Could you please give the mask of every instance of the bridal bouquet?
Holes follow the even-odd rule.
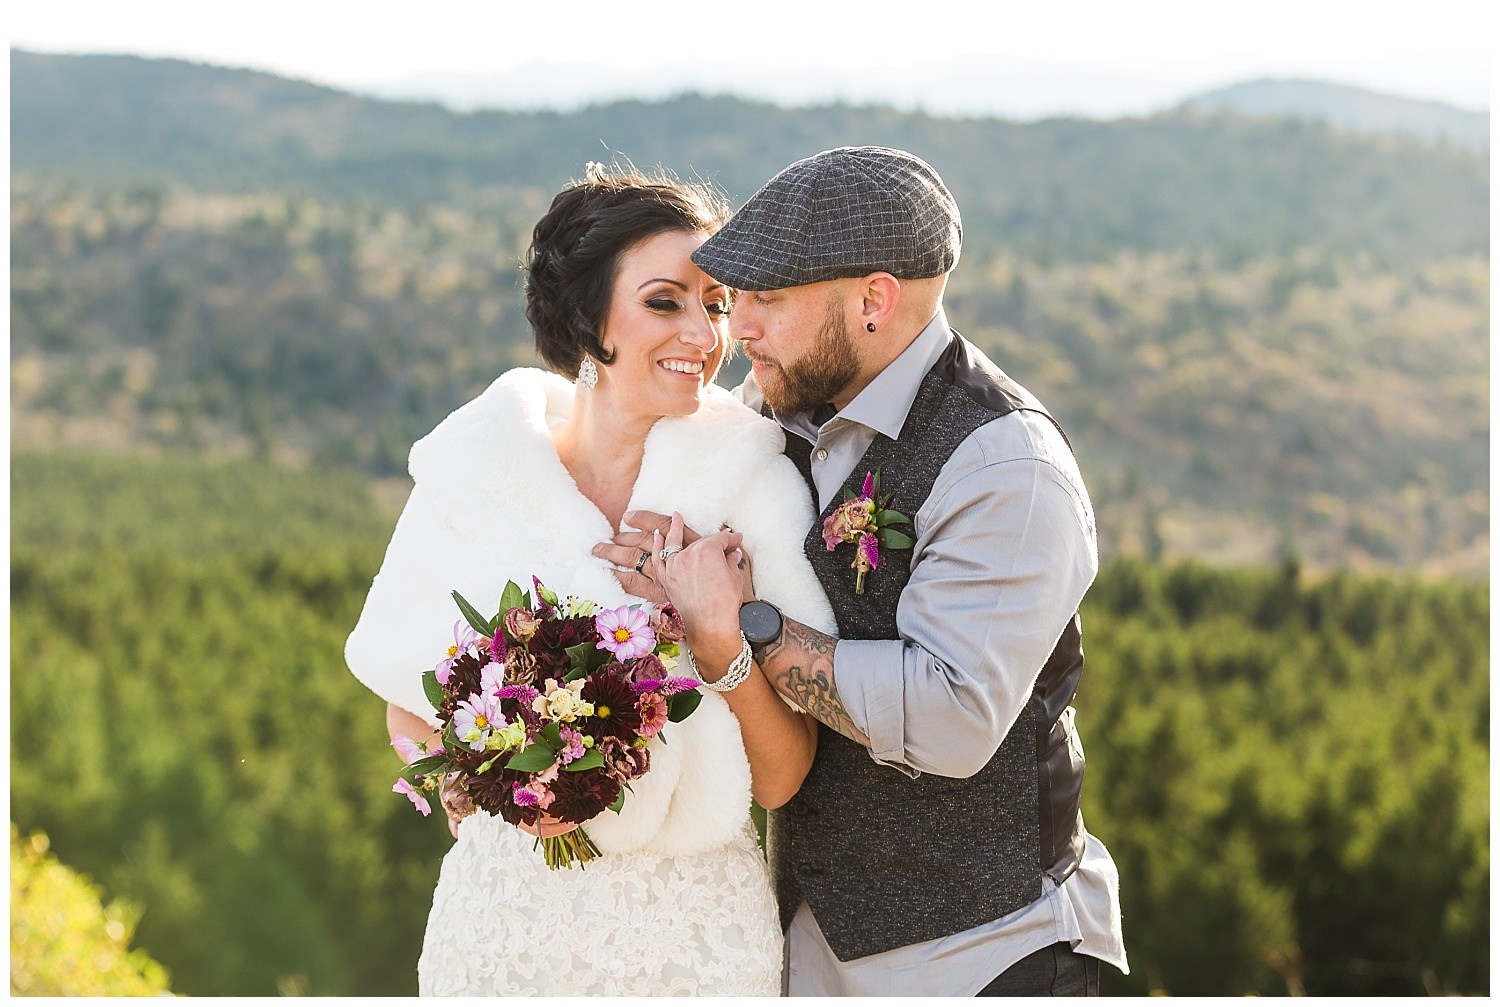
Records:
[[[496,617],[487,619],[455,590],[453,596],[463,617],[454,625],[454,643],[436,667],[423,675],[424,689],[442,724],[440,736],[422,746],[399,736],[393,744],[408,762],[394,788],[427,814],[431,809],[424,795],[444,793],[517,824],[535,825],[545,814],[564,823],[585,823],[606,810],[619,811],[630,783],[650,770],[649,742],[669,723],[687,718],[701,700],[698,679],[674,676],[684,632],[681,618],[670,605],[647,611],[636,605],[603,610],[593,601],[556,595],[533,577],[535,599],[513,582],[506,584]],[[549,868],[567,867],[593,859],[599,852],[581,827],[567,833],[538,840]]]

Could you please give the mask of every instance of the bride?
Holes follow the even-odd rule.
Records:
[[[482,608],[493,606],[507,580],[526,585],[533,575],[560,594],[588,598],[608,607],[634,602],[593,547],[614,537],[628,508],[679,514],[690,527],[726,529],[695,546],[731,570],[753,554],[757,592],[800,621],[832,632],[832,614],[800,547],[815,515],[804,482],[781,453],[783,433],[711,382],[727,352],[730,291],[700,271],[688,257],[726,218],[720,202],[704,188],[591,165],[584,180],[562,190],[536,226],[525,262],[527,315],[547,370],[510,370],[413,446],[408,464],[415,484],[345,652],[351,672],[386,701],[390,733],[425,741],[438,724],[421,688],[421,675],[454,645],[454,589]],[[483,811],[449,819],[457,839],[442,865],[417,970],[422,995],[778,995],[782,937],[764,863],[748,813],[752,794],[764,807],[780,806],[796,792],[811,762],[816,735],[810,719],[784,705],[752,665],[750,676],[727,692],[705,691],[698,710],[650,743],[650,772],[635,783],[619,813],[607,811],[585,825],[602,856],[580,869],[549,870],[530,835]],[[701,658],[698,673],[715,684],[728,669]],[[660,558],[642,552],[633,568],[659,576]],[[690,605],[684,605],[688,646],[695,639]],[[543,820],[537,827],[549,835],[565,827]]]

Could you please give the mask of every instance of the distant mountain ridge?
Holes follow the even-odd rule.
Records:
[[[1208,112],[1233,112],[1245,115],[1319,120],[1340,129],[1407,136],[1426,141],[1447,142],[1475,150],[1489,150],[1489,113],[1467,110],[1439,102],[1410,99],[1350,86],[1303,79],[1262,79],[1239,83],[1183,101],[1180,109]]]
[[[938,168],[964,208],[968,255],[1004,247],[1030,254],[1095,257],[1120,249],[1205,249],[1250,256],[1308,247],[1402,259],[1488,253],[1488,161],[1484,153],[1363,139],[1309,123],[1181,114],[1106,122],[1059,120],[1036,123],[948,119],[886,108],[839,105],[794,110],[727,97],[686,96],[659,102],[622,101],[571,112],[452,112],[433,104],[381,101],[270,74],[127,56],[54,56],[12,51],[12,171],[44,178],[108,185],[181,184],[202,191],[265,191],[284,187],[323,196],[369,196],[405,204],[472,199],[476,193],[551,192],[593,160],[627,159],[712,179],[738,202],[789,161],[835,145],[884,144],[918,151]]]
[[[1252,79],[1195,94],[1164,74],[1052,61],[961,57],[917,66],[863,68],[858,74],[837,66],[772,66],[710,62],[675,62],[644,68],[539,61],[492,74],[435,72],[349,85],[357,93],[392,100],[435,102],[456,111],[571,111],[587,105],[623,100],[663,101],[685,93],[723,94],[797,109],[829,104],[879,105],[946,116],[1029,122],[1060,118],[1107,121],[1189,108],[1325,121],[1339,128],[1452,142],[1477,150],[1488,148],[1488,114],[1447,102],[1407,97],[1325,80]]]

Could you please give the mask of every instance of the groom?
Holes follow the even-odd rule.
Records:
[[[804,547],[836,613],[837,639],[785,618],[765,601],[746,602],[738,617],[763,672],[779,692],[820,721],[816,759],[797,797],[769,815],[768,850],[787,940],[787,992],[791,995],[1096,995],[1100,960],[1125,970],[1115,867],[1105,847],[1085,830],[1079,808],[1084,761],[1070,706],[1084,666],[1078,607],[1098,568],[1093,512],[1068,441],[1040,402],[948,326],[940,301],[963,236],[957,205],[934,170],[914,155],[885,147],[832,149],[793,164],[772,179],[692,257],[706,273],[738,291],[732,326],[754,368],[739,394],[785,427],[787,454],[803,474],[821,511]],[[913,519],[913,527],[876,513],[896,533],[860,543],[865,518],[839,509],[848,492],[859,495],[878,472],[878,508]],[[667,529],[660,515],[630,514],[633,527]],[[615,540],[635,553],[646,540],[628,533]]]

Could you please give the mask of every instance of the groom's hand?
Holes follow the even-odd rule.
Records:
[[[617,566],[613,574],[627,593],[659,604],[667,603],[668,597],[660,582],[659,559],[656,552],[660,545],[653,546],[653,532],[659,533],[663,542],[671,526],[671,517],[648,511],[632,510],[624,513],[622,524],[640,531],[622,530],[611,542],[597,544],[592,551],[594,555]],[[702,537],[691,528],[683,527],[683,546],[689,545]],[[638,571],[637,564],[644,552],[646,559]]]

